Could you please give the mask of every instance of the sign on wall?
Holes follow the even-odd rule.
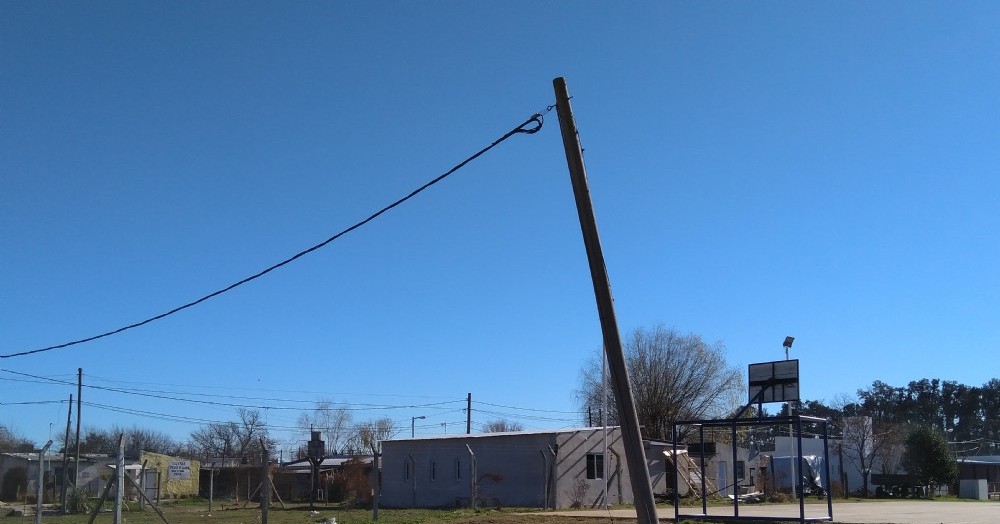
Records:
[[[186,460],[177,460],[175,461],[170,461],[168,465],[168,480],[190,480],[190,461]]]

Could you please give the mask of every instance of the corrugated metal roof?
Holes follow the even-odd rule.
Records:
[[[575,428],[525,431],[465,434],[439,435],[424,437],[388,439],[387,442],[421,441],[422,440],[446,440],[476,438],[486,438],[502,436],[521,435],[545,435],[574,433],[588,431],[598,431],[602,429],[601,427],[586,427],[582,428]],[[608,430],[616,430],[620,426],[608,426]]]

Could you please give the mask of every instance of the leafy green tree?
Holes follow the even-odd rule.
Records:
[[[928,426],[918,426],[910,432],[906,440],[906,449],[903,456],[903,463],[907,470],[918,479],[921,484],[930,485],[953,484],[959,476],[959,469],[954,455],[949,448],[948,443],[943,435]]]
[[[996,443],[1000,441],[1000,379],[994,378],[987,382],[981,389],[980,419],[982,422],[982,432],[975,436],[983,437],[991,442],[990,453],[997,454],[1000,450]]]

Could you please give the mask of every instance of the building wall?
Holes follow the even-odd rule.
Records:
[[[568,507],[577,502],[586,507],[600,503],[604,482],[601,478],[587,479],[587,454],[600,454],[603,449],[603,431],[599,428],[554,432],[528,432],[469,435],[423,439],[406,439],[383,442],[381,504],[390,507],[451,507],[468,505],[472,484],[470,447],[475,456],[477,492],[480,504],[487,505],[535,507]],[[613,504],[631,501],[631,487],[628,482],[619,430],[609,429],[608,445],[614,451],[608,454],[607,463],[611,487],[609,502]]]
[[[606,480],[601,478],[588,479],[587,455],[599,455],[603,452],[604,442],[604,432],[602,428],[586,428],[578,430],[556,433],[556,440],[559,445],[556,460],[555,506],[559,508],[571,507],[578,504],[583,507],[597,507],[603,504],[604,489],[607,485],[608,504],[631,503],[633,499],[620,428],[608,428],[607,446],[609,451],[605,459],[607,474]]]
[[[117,463],[116,459],[105,456],[93,456],[91,457],[81,458],[78,480],[79,486],[86,489],[91,496],[96,497],[101,494],[108,478],[114,473],[110,466]],[[71,476],[75,462],[71,462],[69,466]]]
[[[978,479],[986,480],[990,484],[1000,483],[1000,461],[989,461],[987,456],[981,459],[978,457],[969,457],[965,460],[959,459],[958,462],[960,473],[959,478],[967,480]]]
[[[647,442],[644,450],[646,455],[647,463],[647,467],[650,477],[650,482],[654,495],[666,495],[669,490],[671,490],[675,482],[672,463],[667,463],[665,452],[672,451],[672,445],[668,443],[658,442]]]
[[[0,454],[0,482],[2,482],[2,489],[0,489],[0,499],[10,502],[18,500],[23,493],[28,492],[34,493],[34,489],[38,476],[38,461],[32,463],[26,454],[17,455],[9,454]]]
[[[199,495],[199,483],[200,465],[199,461],[180,458],[150,452],[142,451],[139,460],[140,464],[145,463],[147,470],[156,470],[159,474],[160,481],[159,492],[161,498],[179,498]],[[170,463],[175,462],[188,462],[188,479],[170,478]]]

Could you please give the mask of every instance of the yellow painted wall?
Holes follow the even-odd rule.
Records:
[[[160,474],[160,495],[164,498],[175,498],[187,496],[197,496],[199,489],[199,483],[200,461],[186,459],[160,454],[142,451],[140,455],[140,464],[145,460],[147,470],[155,468]],[[171,462],[185,460],[190,463],[190,478],[185,480],[181,479],[170,479],[169,466]]]

